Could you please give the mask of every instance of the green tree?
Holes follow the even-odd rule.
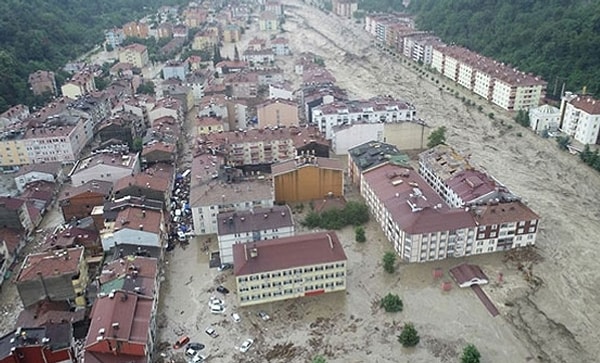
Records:
[[[145,82],[139,85],[136,91],[136,93],[141,94],[145,94],[154,95],[155,93],[155,86],[153,82],[151,81],[145,81]]]
[[[428,148],[432,148],[438,145],[443,144],[446,142],[446,126],[442,126],[432,131],[428,138],[428,142],[427,146]]]
[[[355,229],[355,240],[360,243],[362,243],[366,242],[365,230],[364,229],[362,226],[356,226]]]
[[[390,273],[394,273],[395,271],[396,254],[388,251],[384,254],[383,259],[383,267],[386,272]]]
[[[583,150],[579,155],[580,158],[583,162],[588,163],[590,160],[593,154],[590,148],[589,144],[586,144]]]
[[[567,150],[571,143],[570,137],[568,136],[561,136],[563,135],[556,137],[556,141],[558,145],[559,149],[563,150]]]
[[[524,110],[519,110],[515,117],[515,121],[522,126],[526,127],[530,127],[530,121],[528,112]]]
[[[312,359],[312,363],[327,363],[327,361],[323,356],[319,355],[317,355]]]
[[[401,333],[398,337],[398,341],[405,347],[412,347],[416,346],[419,342],[420,338],[417,331],[412,323],[405,323],[403,329]]]
[[[133,143],[132,148],[134,152],[138,152],[142,150],[143,146],[143,142],[142,138],[138,138],[140,137],[133,139]]]
[[[380,306],[384,308],[386,312],[401,312],[403,309],[403,303],[399,296],[395,294],[389,293],[386,296],[380,300]]]
[[[469,344],[463,349],[463,353],[461,357],[461,363],[480,363],[480,359],[481,357],[480,353],[477,349],[473,344]]]
[[[369,221],[369,212],[368,208],[366,204],[354,201],[350,201],[345,205],[344,210],[345,218],[348,224],[358,225],[366,223]]]

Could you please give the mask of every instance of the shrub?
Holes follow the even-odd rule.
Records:
[[[477,349],[473,344],[469,344],[464,348],[463,353],[461,357],[461,363],[480,363],[480,359],[481,355]]]
[[[359,226],[355,227],[355,240],[360,243],[366,242],[365,230],[364,229],[362,226]]]
[[[392,252],[386,252],[383,257],[383,267],[386,272],[391,273],[395,272],[395,268],[396,254]]]
[[[386,312],[401,312],[403,309],[403,303],[399,296],[395,294],[389,293],[386,296],[380,300],[380,306],[384,308]]]
[[[405,347],[414,347],[419,343],[420,339],[418,333],[414,327],[413,323],[406,323],[403,328],[402,332],[398,337],[398,341]]]

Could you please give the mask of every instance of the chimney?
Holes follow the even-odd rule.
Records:
[[[255,247],[254,247],[250,249],[250,257],[253,258],[257,258],[258,256],[258,249]]]

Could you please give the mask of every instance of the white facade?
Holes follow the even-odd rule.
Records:
[[[493,88],[493,80],[491,76],[487,73],[477,70],[475,70],[474,84],[473,88],[473,92],[487,100],[491,99],[491,95]]]
[[[273,206],[273,198],[271,197],[268,199],[249,201],[242,200],[226,205],[209,205],[192,207],[192,212],[194,228],[194,234],[199,235],[216,234],[218,231],[217,222],[217,217],[218,213],[232,210],[241,211],[246,211],[253,207],[269,207]],[[242,194],[239,199],[244,199]]]
[[[293,91],[289,90],[286,89],[282,87],[278,87],[273,85],[269,85],[269,99],[281,99],[294,100]]]
[[[110,233],[105,233],[101,238],[103,249],[104,251],[108,251],[116,245],[123,244],[133,244],[142,246],[161,247],[162,245],[160,235],[149,231],[138,230],[127,228]]]
[[[135,155],[124,155],[126,156],[117,155],[97,160],[93,157],[80,160],[73,169],[70,176],[71,180],[73,186],[78,186],[94,180],[108,181],[114,183],[118,180],[126,176],[137,174],[140,170],[139,158],[137,154]]]
[[[596,144],[598,140],[600,125],[600,101],[589,97],[575,97],[569,102],[563,101],[564,112],[563,110],[562,132],[572,137],[577,141],[583,144]]]
[[[558,130],[560,122],[560,109],[556,107],[548,105],[542,105],[542,106],[530,109],[529,112],[530,126],[533,131],[539,134],[543,133],[544,131],[551,132]]]
[[[347,154],[349,149],[372,140],[383,142],[384,140],[384,123],[378,123],[376,124],[356,124],[345,127],[336,128],[332,138],[332,150],[337,155],[343,155]]]
[[[474,71],[472,67],[464,63],[460,63],[458,69],[458,83],[469,90],[473,90],[474,82]]]

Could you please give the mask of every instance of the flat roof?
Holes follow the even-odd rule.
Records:
[[[304,167],[311,166],[321,169],[330,169],[344,171],[344,166],[341,160],[332,158],[328,158],[311,156],[299,156],[294,159],[279,162],[272,165],[272,174],[273,176],[287,173]]]
[[[326,231],[295,236],[233,245],[234,269],[235,276],[239,276],[319,264],[339,262],[348,260],[336,233],[332,231]]]

